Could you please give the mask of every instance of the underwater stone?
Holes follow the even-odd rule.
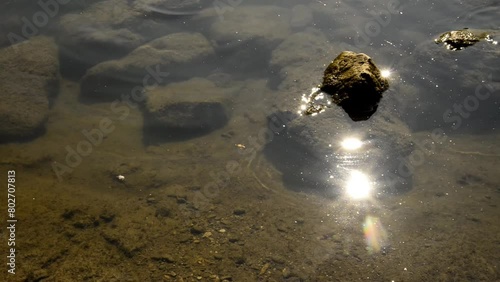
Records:
[[[0,142],[9,142],[32,139],[44,133],[45,127],[51,103],[58,93],[59,71],[58,48],[52,39],[42,36],[32,38],[28,41],[6,48],[0,49],[0,69],[4,70],[0,75],[0,120]]]
[[[182,81],[188,78],[204,75],[209,70],[215,53],[209,41],[200,33],[175,33],[155,39],[139,47],[121,59],[102,62],[88,69],[81,81],[81,99],[87,102],[108,102],[121,98],[123,93],[131,93],[134,88],[138,86],[148,87],[155,84],[164,85],[174,81]]]
[[[144,109],[145,126],[145,130],[157,137],[166,133],[166,139],[180,137],[187,138],[208,133],[225,125],[229,119],[227,112],[230,94],[225,89],[217,87],[213,82],[202,78],[194,78],[187,81],[175,83],[153,89],[147,92],[147,98]]]

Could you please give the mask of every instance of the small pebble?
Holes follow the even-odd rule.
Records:
[[[190,231],[193,235],[197,235],[205,233],[204,232],[204,228],[203,228],[199,226],[192,226],[190,230]]]
[[[233,214],[238,215],[243,215],[247,212],[245,210],[241,208],[238,208],[234,210],[233,213]]]
[[[217,231],[220,233],[224,233],[227,231],[225,229],[221,229]]]
[[[261,275],[265,274],[268,269],[270,266],[269,262],[268,264],[267,262],[261,269],[259,273],[259,275]]]

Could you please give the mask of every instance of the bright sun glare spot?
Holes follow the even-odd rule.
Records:
[[[355,170],[351,172],[350,177],[347,182],[346,189],[347,195],[351,198],[357,200],[364,199],[369,197],[372,190],[372,185],[368,177],[363,173]]]
[[[361,147],[363,144],[364,143],[360,140],[356,138],[346,138],[341,142],[341,146],[345,149],[350,150],[355,150],[361,148]]]
[[[381,70],[381,76],[385,78],[389,78],[391,75],[391,71],[388,69],[385,69]]]

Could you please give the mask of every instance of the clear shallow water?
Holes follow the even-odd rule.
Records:
[[[57,94],[49,93],[43,132],[20,143],[8,140],[0,145],[2,171],[15,170],[17,187],[16,275],[4,273],[8,280],[87,281],[321,281],[498,281],[499,226],[498,127],[499,114],[498,46],[483,42],[454,53],[433,42],[441,33],[466,27],[485,30],[494,37],[499,27],[497,6],[494,2],[434,3],[428,1],[370,4],[328,1],[246,2],[229,6],[228,2],[208,2],[180,7],[172,1],[153,13],[145,13],[137,1],[82,1],[60,5],[58,12],[29,36],[47,36],[56,42],[44,41],[35,48],[55,46],[57,54],[52,60],[40,53],[31,60],[41,66],[56,65],[59,72]],[[291,141],[288,123],[283,130],[268,123],[275,113],[299,110],[301,96],[319,83],[325,66],[344,49],[367,53],[381,69],[391,69],[390,85],[374,118],[365,123],[346,123],[351,129],[317,127],[332,134],[332,150],[322,157],[321,140],[310,138],[313,146],[307,150]],[[349,133],[372,129],[378,140],[391,140],[377,135],[377,118],[386,113],[403,125],[390,136],[405,133],[415,145],[407,158],[412,168],[405,190],[390,190],[392,182],[380,188],[388,177],[390,160],[401,158],[397,149],[387,162],[363,156],[351,162],[341,143]],[[157,127],[154,107],[162,99],[222,104],[227,120],[217,118],[220,111],[215,106],[195,120],[204,126],[178,130]],[[7,49],[14,34],[23,36],[24,17],[31,22],[41,6],[12,1],[2,4],[2,45]],[[126,100],[123,95],[131,92],[158,65],[159,86],[147,90],[148,98]],[[2,78],[32,87],[34,78],[3,63]],[[41,109],[32,107],[29,100],[14,106],[34,116]],[[320,162],[329,161],[333,168],[318,172],[308,153]],[[368,198],[356,199],[358,187],[375,186]],[[371,167],[378,175],[333,169],[339,166],[349,169]],[[178,35],[155,45],[151,41],[174,34]],[[6,97],[2,114],[12,112]],[[171,51],[155,53],[143,45]],[[366,151],[377,156],[380,145]],[[185,37],[185,32],[199,33],[201,37]],[[3,48],[2,58],[12,58],[8,50]],[[10,233],[3,229],[2,237],[6,243]],[[336,180],[327,180],[331,171]]]

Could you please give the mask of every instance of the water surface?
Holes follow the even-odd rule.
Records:
[[[7,281],[495,281],[500,280],[499,169],[499,46],[484,41],[460,51],[451,51],[433,41],[442,33],[467,27],[488,32],[495,39],[499,37],[498,3],[494,1],[382,1],[365,3],[361,1],[164,1],[91,0],[50,2],[49,8],[25,0],[0,3],[2,19],[0,45],[0,78],[4,85],[0,115],[7,121],[40,122],[38,128],[7,127],[0,145],[1,172],[16,171],[16,275],[4,272]],[[332,136],[330,152],[313,133],[306,151],[290,132],[297,123],[301,97],[319,84],[325,67],[343,50],[367,53],[381,69],[390,71],[390,86],[371,121],[351,122],[338,106],[327,109],[342,119],[339,126],[307,127],[320,136]],[[411,140],[411,153],[407,155],[389,140]],[[389,116],[397,126],[385,133],[377,121]],[[10,231],[2,229],[4,260],[9,253],[7,245]],[[400,162],[411,168],[403,175],[394,169]],[[313,161],[330,166],[319,170]]]

